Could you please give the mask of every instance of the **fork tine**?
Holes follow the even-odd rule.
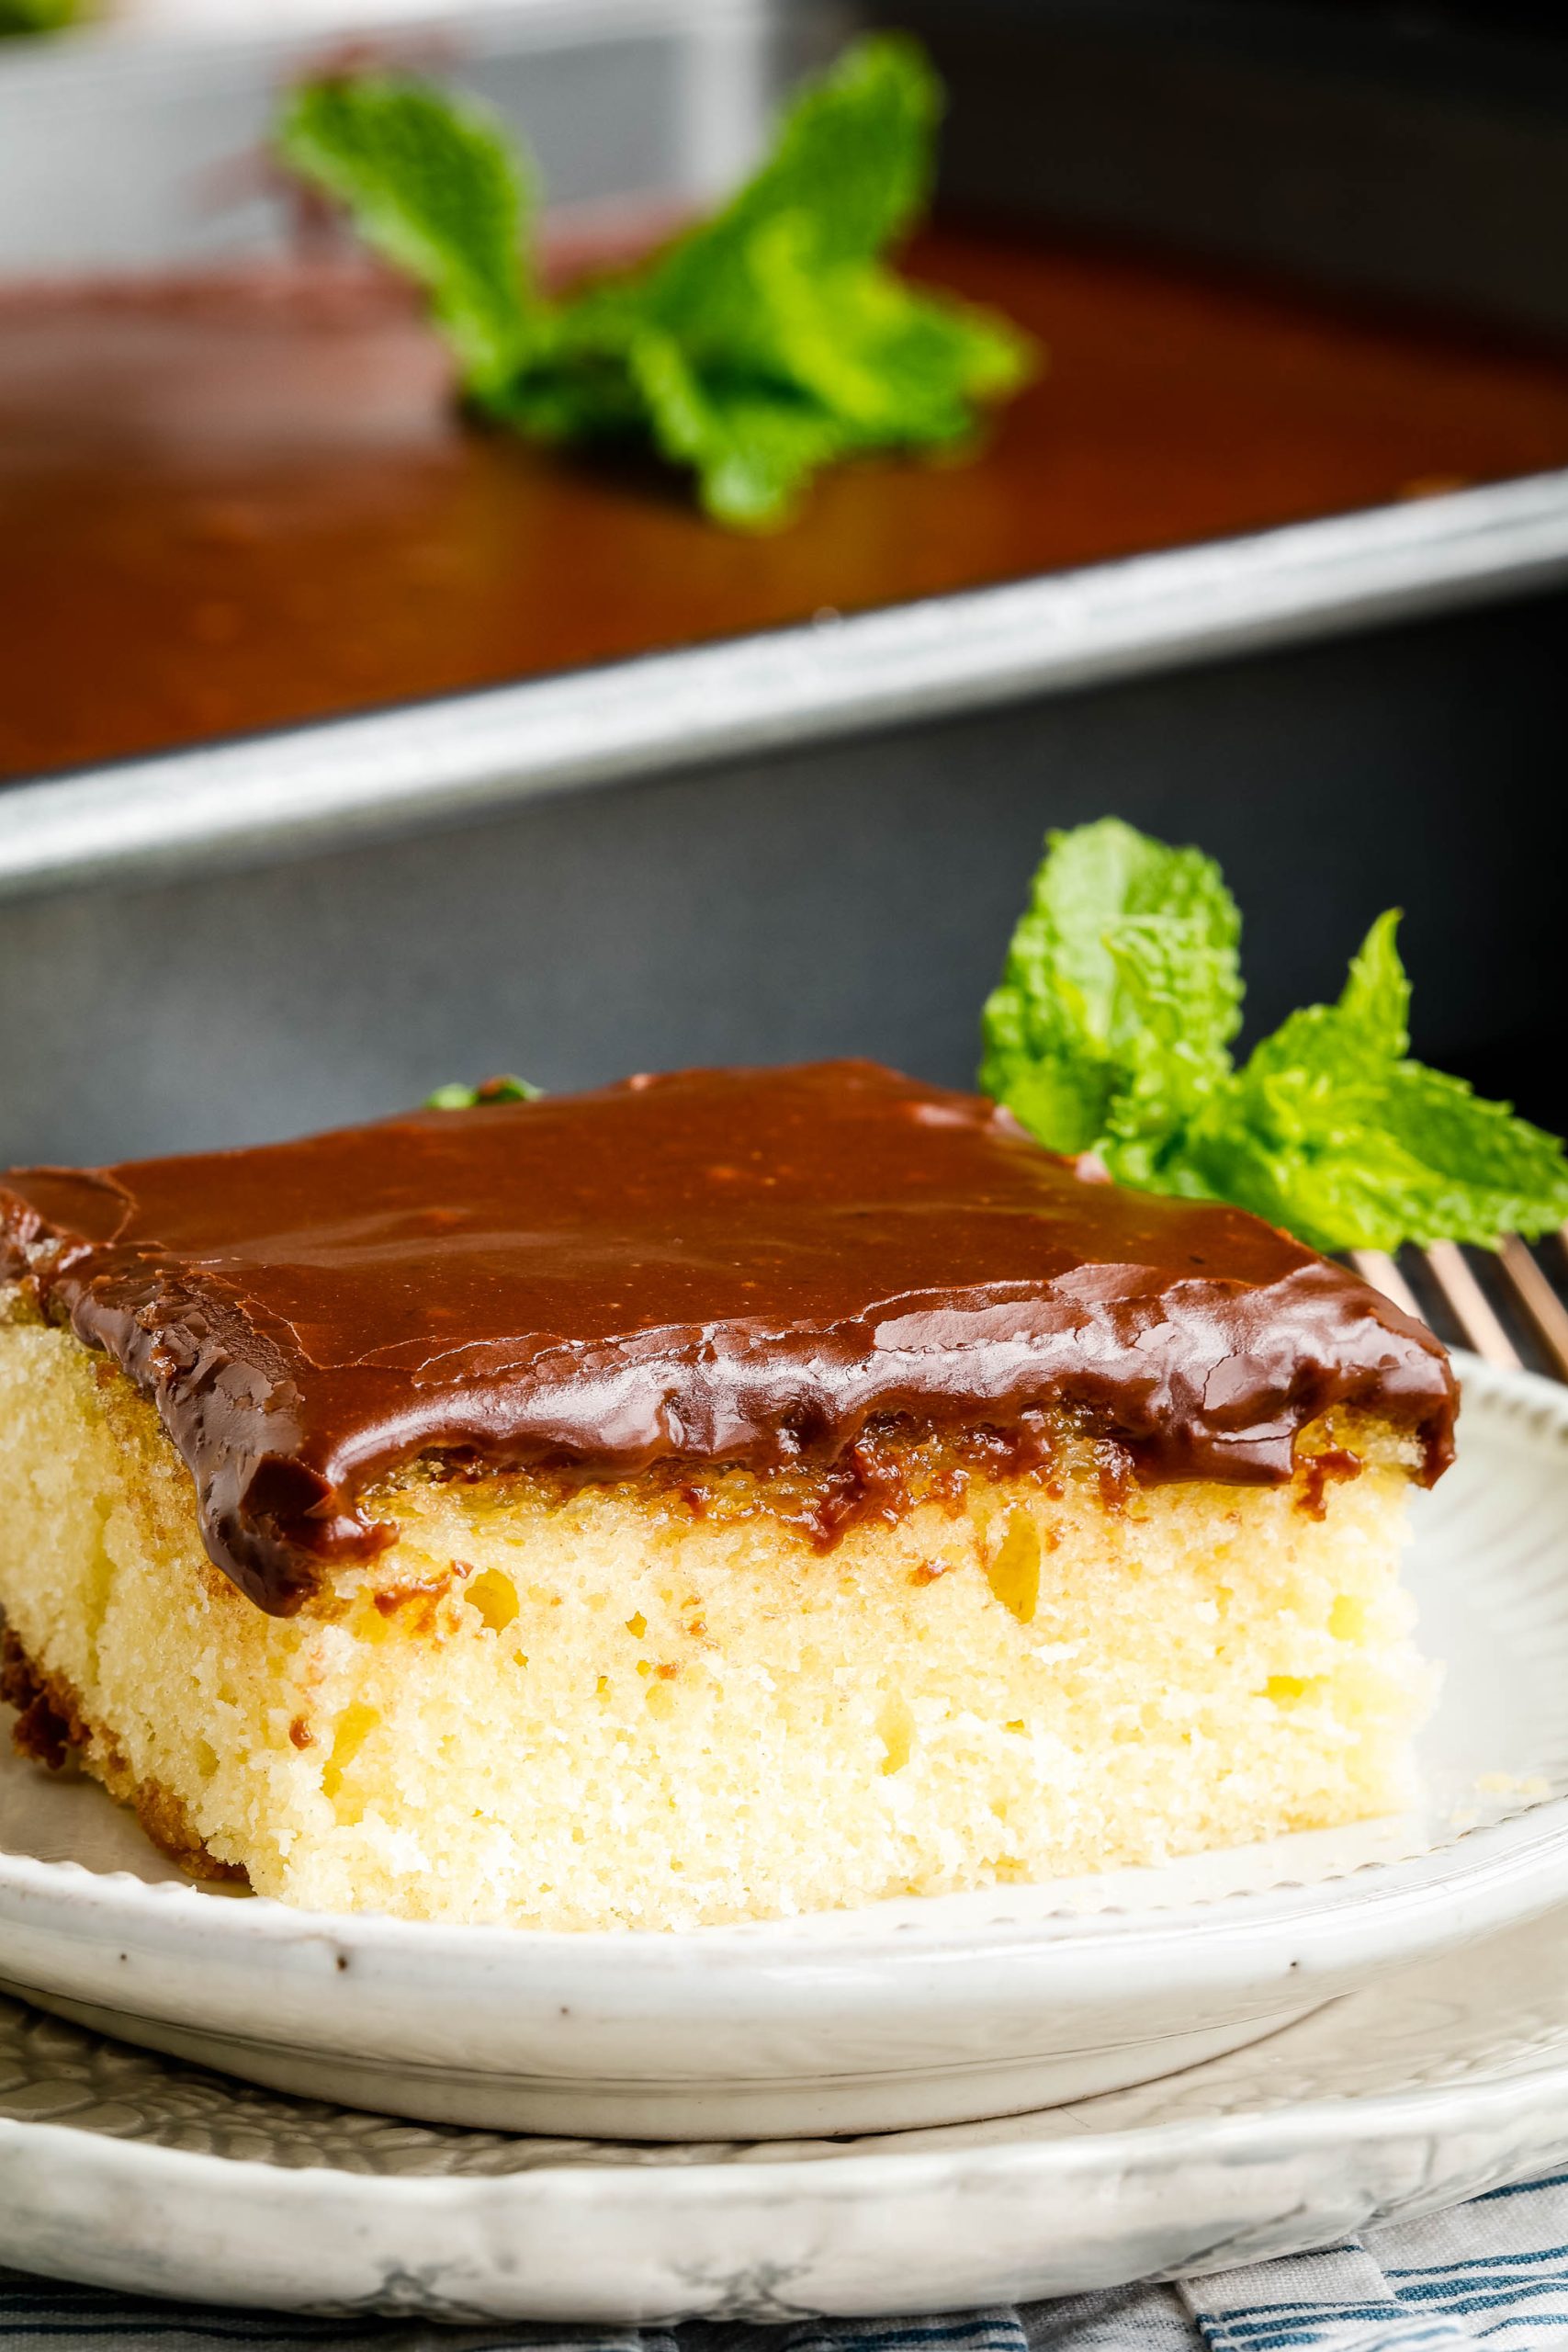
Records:
[[[1488,1364],[1506,1369],[1522,1370],[1522,1362],[1458,1245],[1449,1240],[1433,1243],[1424,1253],[1431,1273],[1472,1351]]]
[[[1509,1236],[1501,1243],[1500,1261],[1505,1274],[1528,1313],[1561,1376],[1568,1380],[1568,1313],[1531,1250],[1518,1237]]]
[[[1383,1251],[1371,1250],[1352,1250],[1348,1254],[1357,1272],[1395,1305],[1418,1320],[1423,1319],[1419,1305],[1393,1256]]]

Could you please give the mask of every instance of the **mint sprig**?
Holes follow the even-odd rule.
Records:
[[[543,1091],[540,1088],[514,1075],[499,1075],[470,1086],[456,1080],[437,1088],[425,1101],[423,1108],[449,1111],[537,1100]]]
[[[489,415],[539,441],[640,443],[693,474],[705,511],[730,526],[764,529],[789,519],[812,475],[830,462],[869,450],[952,447],[973,435],[981,408],[1015,391],[1034,369],[1030,341],[999,317],[908,283],[884,258],[920,213],[930,192],[942,90],[917,43],[888,34],[859,41],[784,114],[769,160],[723,209],[635,268],[599,277],[559,302],[542,295],[527,251],[533,180],[497,121],[479,108],[415,82],[379,76],[324,79],[295,91],[280,117],[276,145],[287,165],[349,209],[367,243],[421,284],[458,361],[467,397]]]
[[[75,22],[84,13],[83,0],[0,0],[0,37],[45,33],[61,29]]]
[[[1097,1152],[1118,1181],[1153,1192],[1235,1202],[1325,1250],[1450,1239],[1491,1245],[1507,1231],[1534,1236],[1568,1218],[1568,1161],[1558,1140],[1452,1078],[1408,1058],[1409,984],[1396,947],[1397,913],[1381,915],[1354,960],[1339,1001],[1294,1012],[1237,1068],[1228,1048],[1241,1020],[1240,918],[1216,863],[1194,849],[1168,847],[1114,819],[1053,835],[984,1018],[981,1084],[1051,1149]]]

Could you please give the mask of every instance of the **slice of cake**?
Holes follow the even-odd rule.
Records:
[[[848,1063],[644,1078],[590,1094],[415,1115],[260,1149],[0,1179],[0,1589],[21,1745],[50,1762],[72,1749],[185,1863],[301,1905],[568,1928],[689,1926],[1139,1862],[1397,1808],[1408,1797],[1411,1735],[1429,1695],[1396,1569],[1407,1489],[1449,1460],[1455,1387],[1433,1336],[1350,1274],[1240,1212],[1129,1193],[1042,1151],[989,1102]]]

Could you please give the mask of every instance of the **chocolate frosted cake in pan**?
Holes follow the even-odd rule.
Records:
[[[22,1744],[51,1761],[72,1748],[183,1862],[300,1905],[570,1928],[684,1927],[1135,1863],[1394,1809],[1408,1797],[1411,1736],[1430,1695],[1397,1573],[1406,1495],[1449,1459],[1455,1387],[1438,1341],[1355,1277],[1241,1212],[1132,1194],[1035,1147],[1002,1111],[860,1063],[648,1077],[580,1096],[424,1113],[285,1145],[98,1170],[20,1170],[0,1180],[0,1590]]]
[[[1120,256],[1007,232],[946,225],[921,236],[909,259],[915,276],[962,300],[993,305],[1050,347],[1050,368],[998,418],[985,458],[965,467],[871,458],[826,476],[791,529],[762,540],[719,530],[668,483],[463,426],[453,407],[450,366],[402,289],[320,265],[163,280],[0,288],[0,776],[26,775],[447,694],[804,621],[823,609],[853,613],[1377,505],[1413,493],[1568,465],[1568,369],[1554,354],[1368,317],[1286,286],[1264,290],[1156,258]]]

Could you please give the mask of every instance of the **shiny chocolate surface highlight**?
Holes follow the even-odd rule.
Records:
[[[573,1096],[408,1116],[276,1146],[84,1170],[19,1170],[0,1180],[0,1266],[89,1345],[107,1351],[152,1399],[195,1481],[209,1555],[264,1609],[289,1613],[337,1563],[367,1558],[391,1538],[365,1500],[379,1479],[423,1454],[489,1466],[571,1464],[610,1476],[671,1461],[761,1466],[837,1459],[872,1422],[897,1416],[918,1430],[1015,1429],[1029,1413],[1066,1408],[1123,1446],[1142,1478],[1283,1482],[1298,1430],[1334,1404],[1358,1405],[1421,1433],[1430,1478],[1450,1455],[1455,1385],[1438,1340],[1358,1278],[1241,1212],[1127,1193],[1043,1152],[987,1101],[927,1087],[866,1062],[681,1072]]]

